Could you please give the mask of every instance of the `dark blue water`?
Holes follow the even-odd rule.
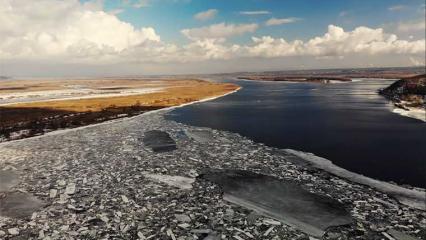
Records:
[[[328,159],[337,165],[347,169],[373,178],[426,188],[426,124],[421,121],[401,116],[391,112],[389,102],[375,92],[391,84],[393,80],[364,80],[359,82],[331,84],[300,83],[233,81],[244,88],[238,92],[213,101],[200,103],[179,108],[168,114],[167,118],[190,125],[205,127],[235,132],[267,145],[280,148],[289,148],[309,152]]]

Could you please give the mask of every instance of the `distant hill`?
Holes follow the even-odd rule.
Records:
[[[398,107],[423,107],[425,103],[426,91],[426,74],[417,75],[412,77],[403,78],[395,82],[388,87],[384,89],[380,90],[380,93],[397,104],[399,103],[403,105]]]

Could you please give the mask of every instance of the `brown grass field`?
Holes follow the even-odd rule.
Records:
[[[15,83],[1,84],[0,93],[16,93],[41,91],[62,90],[68,85],[81,84],[89,84],[91,88],[118,88],[127,88],[162,87],[161,91],[142,94],[111,97],[101,97],[82,99],[67,99],[16,103],[0,106],[0,141],[13,140],[37,135],[57,129],[69,128],[92,124],[120,117],[136,115],[151,110],[179,105],[225,94],[240,88],[233,84],[215,83],[199,80],[126,80],[122,82],[118,80],[96,80],[92,82],[88,80],[73,80],[61,81],[55,84],[51,80],[38,82],[32,81],[19,85]]]
[[[66,80],[2,80],[0,87],[0,94],[23,92],[47,91],[54,90],[60,90],[68,88],[72,86],[84,85],[86,87],[94,89],[105,88],[117,86],[124,88],[132,88],[152,86],[163,86],[167,85],[186,81],[187,80],[169,79],[165,79],[164,81],[160,79],[156,80],[144,79],[70,79]]]
[[[173,80],[166,84],[158,84],[155,86],[161,86],[165,88],[160,92],[149,93],[138,95],[112,97],[69,100],[45,101],[13,104],[5,106],[8,108],[40,108],[54,110],[59,110],[79,112],[98,111],[110,107],[126,107],[135,105],[146,106],[167,107],[179,105],[211,97],[222,95],[237,89],[238,86],[231,84],[213,83],[205,81],[195,80]],[[144,86],[143,84],[139,84],[136,86]]]

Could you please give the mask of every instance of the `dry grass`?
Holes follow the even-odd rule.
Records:
[[[233,84],[213,83],[205,81],[195,80],[167,80],[169,81],[158,80],[150,81],[146,80],[124,81],[123,84],[109,80],[108,82],[102,81],[95,83],[90,82],[92,88],[102,87],[103,88],[113,88],[125,86],[129,88],[141,88],[145,87],[150,88],[154,85],[164,87],[163,91],[138,95],[131,95],[115,97],[104,97],[83,99],[44,101],[24,103],[18,103],[0,106],[0,142],[24,138],[42,134],[51,131],[58,129],[70,128],[92,124],[125,116],[133,116],[148,111],[166,107],[179,105],[207,98],[221,95],[235,90],[240,87]],[[4,91],[19,93],[23,91],[38,91],[43,88],[45,91],[66,89],[66,84],[71,83],[60,81],[57,87],[53,85],[51,80],[46,83],[32,82],[33,86],[29,86],[24,89],[18,85],[9,84],[7,88],[2,86],[3,90],[0,89],[0,94]],[[76,80],[71,82],[75,84]]]
[[[72,88],[75,86],[83,86],[86,88],[97,89],[107,87],[112,87],[117,86],[125,88],[129,88],[150,87],[164,86],[178,82],[181,82],[185,80],[169,80],[165,81],[159,80],[152,80],[130,79],[72,79],[68,80],[2,80],[0,88],[0,94],[13,93],[33,92],[40,91],[62,90]]]
[[[237,89],[239,87],[233,84],[213,83],[205,81],[195,80],[177,80],[175,81],[167,82],[166,88],[160,92],[150,93],[139,95],[112,97],[83,99],[48,101],[12,104],[4,107],[9,108],[41,108],[53,110],[57,110],[79,112],[85,112],[90,111],[94,112],[111,107],[125,107],[137,105],[142,106],[146,106],[165,107],[174,106],[215,96],[221,95]],[[152,84],[156,82],[151,82]]]

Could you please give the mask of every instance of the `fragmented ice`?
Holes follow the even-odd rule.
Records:
[[[213,138],[213,136],[211,132],[206,130],[187,130],[186,132],[185,130],[186,135],[192,139],[198,142],[202,143],[206,143],[211,142],[211,141]]]
[[[298,151],[290,149],[286,149],[285,151],[298,157],[304,161],[310,164],[314,167],[331,173],[335,175],[363,185],[369,186],[394,197],[399,201],[404,204],[414,208],[426,211],[426,195],[425,191],[410,189],[386,182],[370,178],[357,173],[351,172],[332,163],[330,160],[316,156],[312,154]]]
[[[224,199],[230,202],[258,212],[269,217],[272,217],[297,228],[308,234],[319,237],[323,235],[328,227],[351,224],[352,220],[349,214],[344,208],[342,204],[330,198],[309,192],[293,182],[281,180],[273,177],[240,170],[227,170],[209,169],[204,172],[201,177],[220,185],[224,192]]]
[[[15,218],[23,218],[29,216],[38,209],[43,206],[42,202],[29,194],[20,192],[10,192],[8,193],[3,193],[3,195],[0,199],[0,216]]]
[[[19,183],[19,175],[12,171],[8,171],[0,170],[0,192],[4,192],[8,191],[13,187]]]
[[[164,152],[176,150],[176,143],[170,136],[167,132],[165,132],[157,130],[153,130],[151,131],[145,132],[143,140],[144,144],[155,152]]]
[[[418,239],[406,234],[402,232],[397,231],[393,229],[390,229],[387,233],[391,235],[395,240],[418,240]]]
[[[181,176],[175,176],[156,174],[144,173],[144,177],[148,178],[155,181],[164,183],[168,185],[183,189],[191,189],[192,187],[192,183],[196,180],[193,178],[189,178]]]

